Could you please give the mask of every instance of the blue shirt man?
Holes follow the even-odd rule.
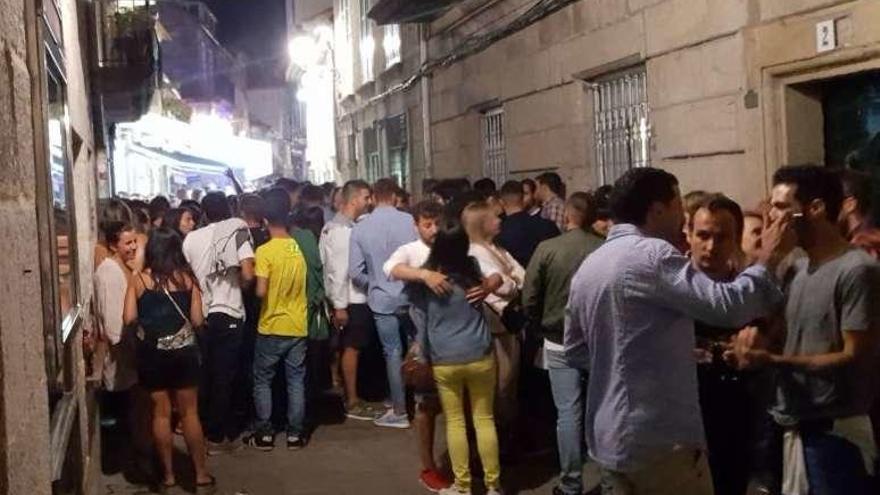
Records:
[[[766,266],[779,262],[784,231],[787,227],[787,218],[769,226],[762,260],[729,283],[716,283],[693,268],[691,261],[676,250],[668,240],[676,239],[683,223],[683,210],[675,176],[653,168],[632,169],[616,183],[611,206],[617,223],[610,232],[607,241],[584,261],[572,280],[564,339],[566,357],[574,364],[589,370],[585,433],[591,456],[601,465],[606,483],[615,486],[635,486],[635,493],[712,493],[711,477],[702,450],[705,444],[698,397],[694,350],[694,318],[721,326],[741,326],[772,311],[783,297]],[[662,477],[664,486],[654,485]]]
[[[404,283],[387,277],[383,270],[383,265],[399,247],[418,239],[412,216],[389,205],[378,205],[373,212],[355,225],[352,231],[349,258],[349,274],[354,285],[367,293],[367,302],[372,312],[380,314],[394,314],[407,303],[403,293]]]
[[[400,337],[400,321],[397,313],[407,303],[403,292],[404,284],[385,275],[383,265],[399,247],[417,239],[414,220],[410,214],[398,211],[393,205],[401,190],[392,179],[381,179],[372,187],[376,207],[372,214],[354,226],[351,236],[349,258],[349,274],[355,287],[367,292],[367,304],[373,312],[378,335],[382,345],[386,363],[386,370],[393,407],[375,421],[375,425],[396,428],[409,428],[409,422],[406,412],[405,390],[400,371],[404,349]]]

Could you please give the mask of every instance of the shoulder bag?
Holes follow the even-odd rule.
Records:
[[[156,345],[157,350],[168,351],[178,350],[195,345],[195,335],[192,324],[189,319],[179,306],[165,287],[163,287],[163,291],[184,321],[184,323],[175,334],[158,338]]]

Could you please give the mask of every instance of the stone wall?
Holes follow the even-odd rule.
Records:
[[[516,177],[555,167],[574,190],[597,186],[593,138],[592,90],[582,83],[636,62],[646,64],[652,130],[651,163],[678,174],[684,191],[695,189],[722,190],[749,206],[766,194],[768,172],[764,157],[764,140],[760,134],[766,110],[760,105],[746,105],[747,92],[760,88],[760,69],[756,75],[752,31],[778,29],[781,33],[760,53],[792,51],[787,60],[815,54],[814,25],[828,7],[861,11],[871,2],[742,0],[581,0],[463,60],[435,71],[431,96],[435,170],[436,176],[482,175],[479,125],[480,109],[495,105],[504,106],[509,175]],[[455,9],[432,24],[431,58],[438,58],[471,34],[498,20],[526,4],[525,0],[484,1],[485,9]],[[848,29],[867,37],[872,18],[866,12]],[[786,41],[794,36],[787,26],[802,18],[803,38],[794,46]]]
[[[49,473],[49,422],[43,349],[43,324],[39,251],[37,247],[38,225],[36,215],[35,134],[32,96],[41,86],[38,72],[33,73],[34,63],[28,59],[36,45],[35,19],[32,3],[20,0],[1,0],[0,7],[4,14],[0,19],[0,123],[0,160],[3,172],[0,176],[0,230],[5,240],[4,254],[0,259],[0,269],[4,275],[0,280],[0,384],[0,493],[50,494]]]
[[[47,233],[45,221],[37,216],[37,205],[50,200],[40,183],[48,173],[42,104],[45,72],[40,48],[41,36],[33,2],[1,0],[0,7],[4,14],[0,21],[0,139],[0,229],[6,241],[0,269],[5,274],[0,285],[0,444],[0,493],[51,494],[49,435],[50,415],[48,406],[44,345],[44,292],[51,280],[41,281],[46,275],[40,258],[47,253],[39,238]],[[64,34],[68,111],[71,129],[72,195],[77,235],[78,265],[70,269],[79,275],[79,302],[84,303],[88,322],[88,303],[91,295],[92,251],[95,239],[95,151],[87,75],[88,54],[81,50],[80,12],[77,0],[65,0],[60,3]],[[88,411],[81,340],[77,338],[70,343],[73,352],[72,387],[80,412],[75,429],[86,433],[92,416]],[[70,450],[78,458],[71,464],[82,469],[95,469],[99,462],[97,451],[85,435],[74,435]],[[78,475],[75,484],[83,482],[82,476]]]

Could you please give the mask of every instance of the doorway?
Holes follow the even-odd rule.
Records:
[[[840,76],[788,85],[784,88],[785,140],[787,164],[816,163],[836,168],[851,168],[868,173],[872,178],[874,194],[874,214],[880,213],[880,70],[869,70]]]

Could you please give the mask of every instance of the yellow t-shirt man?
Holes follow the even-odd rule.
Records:
[[[308,333],[307,324],[307,306],[306,283],[307,270],[305,259],[296,241],[291,238],[273,238],[258,248],[255,254],[255,277],[268,279],[268,287],[266,295],[262,301],[258,329],[259,334],[291,337],[306,337]]]

